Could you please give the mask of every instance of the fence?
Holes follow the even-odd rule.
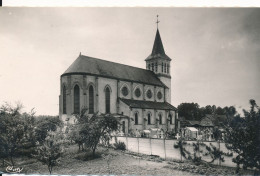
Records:
[[[149,138],[144,138],[126,137],[113,137],[111,143],[115,143],[115,138],[119,141],[124,142],[126,146],[126,149],[130,151],[142,154],[153,155],[157,155],[168,160],[175,159],[180,160],[181,158],[180,152],[179,148],[174,148],[174,144],[178,141],[176,140],[155,139]],[[224,143],[210,142],[204,142],[204,144],[208,145],[209,147],[210,143],[218,148],[222,151],[226,153],[231,151],[226,148]],[[221,165],[232,167],[233,167],[237,166],[231,161],[234,156],[232,157],[224,156],[224,162],[221,162]],[[186,144],[185,149],[193,153],[193,149],[192,144],[195,141],[185,141],[190,144],[192,145],[187,145]],[[202,159],[206,161],[211,161],[211,157],[209,155],[207,156],[201,155]],[[215,160],[212,164],[218,165],[219,164],[219,160]],[[205,147],[201,147],[201,150],[206,151]]]

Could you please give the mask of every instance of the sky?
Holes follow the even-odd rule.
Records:
[[[60,76],[78,56],[80,52],[84,55],[142,68],[146,68],[144,59],[151,53],[156,31],[156,15],[159,14],[159,29],[166,54],[172,59],[171,65],[172,87],[172,104],[177,107],[182,102],[194,102],[202,106],[211,105],[222,106],[235,106],[240,113],[242,108],[249,109],[249,99],[254,99],[260,105],[260,95],[259,91],[260,81],[260,8],[254,8],[121,8],[112,7],[108,8],[73,7],[2,7],[0,11],[0,104],[7,102],[14,104],[20,101],[24,106],[24,111],[29,111],[34,107],[37,115],[59,115]]]

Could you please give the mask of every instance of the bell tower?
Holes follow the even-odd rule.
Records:
[[[155,38],[153,46],[152,53],[145,59],[146,63],[146,69],[149,70],[153,71],[157,76],[168,88],[169,89],[166,94],[166,101],[170,103],[171,103],[171,76],[170,71],[171,65],[171,58],[166,55],[164,49],[163,45],[159,31],[158,26],[159,21],[158,20],[158,14],[157,16],[157,22],[156,20],[157,25],[157,29]]]

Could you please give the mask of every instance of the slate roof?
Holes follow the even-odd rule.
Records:
[[[123,80],[126,81],[130,81],[148,84],[151,85],[159,86],[163,87],[167,87],[166,85],[161,82],[154,72],[148,70],[130,66],[117,63],[103,60],[95,58],[82,55],[80,55],[71,65],[61,76],[67,75],[78,74],[86,74],[104,77]]]
[[[132,108],[150,109],[154,109],[167,110],[177,110],[177,108],[166,102],[157,102],[149,101],[137,100],[127,99],[119,98],[121,101]]]
[[[161,58],[171,61],[170,57],[168,57],[165,53],[162,41],[160,35],[159,31],[157,28],[156,36],[155,38],[153,47],[152,52],[145,60],[147,61],[148,60]]]

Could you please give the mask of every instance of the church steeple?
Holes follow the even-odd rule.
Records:
[[[145,59],[146,63],[146,69],[154,72],[161,81],[168,87],[167,92],[168,90],[167,97],[168,97],[166,101],[169,102],[171,101],[171,95],[170,97],[171,91],[171,70],[170,72],[171,64],[171,58],[166,55],[162,41],[158,27],[158,23],[159,23],[158,19],[158,15],[157,14],[157,19],[156,24],[157,22],[157,27],[156,34],[152,50],[152,53]]]
[[[161,55],[165,55],[164,47],[163,46],[159,31],[159,29],[157,29],[156,36],[154,42],[153,48],[152,51],[152,55],[161,54]]]
[[[156,20],[157,25],[157,29],[155,38],[153,46],[152,53],[144,60],[147,61],[157,59],[164,59],[170,61],[172,60],[165,54],[165,52],[161,38],[160,33],[158,27],[158,23],[161,21],[158,21],[158,14],[157,16],[157,22]]]

